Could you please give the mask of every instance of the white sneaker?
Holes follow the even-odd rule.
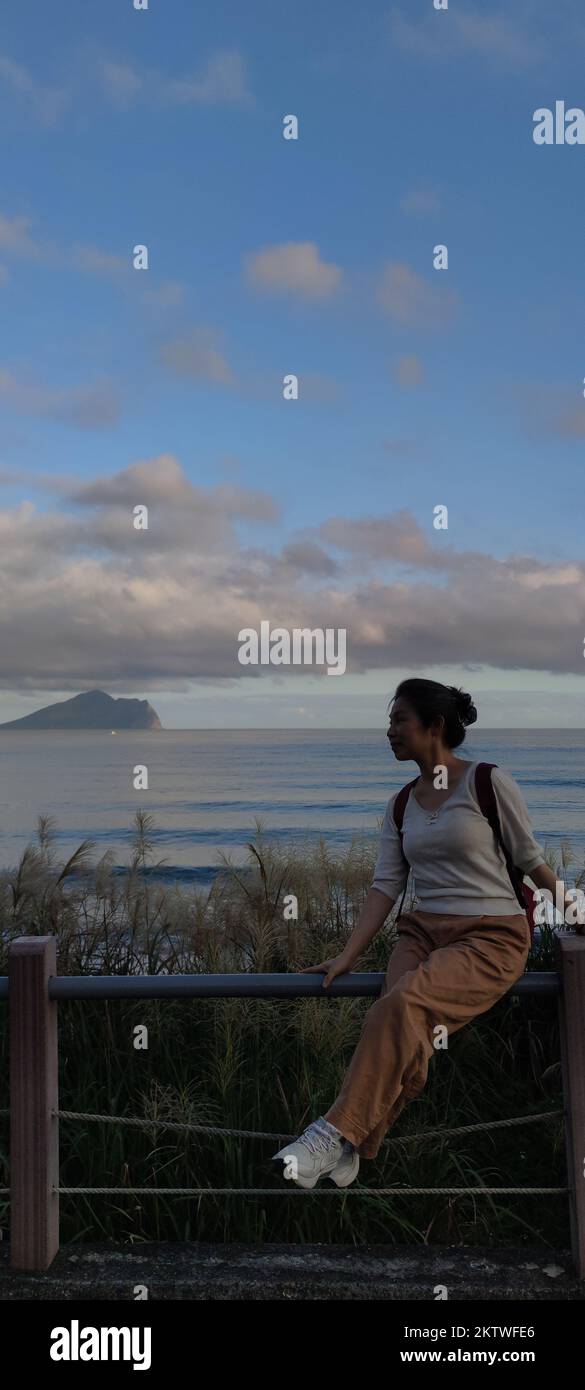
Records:
[[[341,1135],[337,1137],[334,1133],[326,1128],[322,1118],[308,1126],[298,1139],[286,1145],[272,1156],[272,1161],[280,1165],[282,1176],[305,1188],[313,1188],[322,1176],[329,1176],[338,1187],[348,1186],[355,1178],[359,1170],[359,1154]]]

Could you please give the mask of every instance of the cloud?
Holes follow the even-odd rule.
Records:
[[[128,274],[132,269],[132,262],[130,256],[124,257],[117,254],[107,252],[97,247],[89,245],[74,245],[68,258],[76,268],[95,274],[104,275],[108,277],[115,277]]]
[[[435,214],[441,210],[441,199],[436,189],[421,186],[413,189],[404,194],[400,201],[400,207],[403,212],[419,215]]]
[[[451,320],[458,303],[456,292],[446,286],[433,284],[426,280],[405,263],[393,261],[387,264],[382,273],[378,287],[378,302],[381,307],[395,323],[405,326],[420,326],[426,328],[442,327]]]
[[[125,256],[105,251],[101,248],[89,245],[75,245],[66,257],[66,264],[81,271],[108,278],[125,290],[138,292],[142,303],[163,309],[175,308],[183,303],[185,296],[185,285],[177,280],[163,280],[158,285],[151,269],[146,272],[135,270],[133,264],[133,246],[129,247]]]
[[[525,432],[529,438],[539,441],[576,440],[585,438],[585,400],[582,394],[576,395],[575,391],[562,386],[542,382],[538,385],[518,383],[506,387],[503,394],[519,412]]]
[[[160,286],[152,288],[143,288],[142,295],[146,302],[162,308],[173,308],[182,304],[185,298],[186,286],[178,281],[165,280],[161,282]]]
[[[271,525],[279,520],[279,509],[267,492],[225,484],[206,489],[191,483],[173,454],[162,454],[151,459],[139,461],[116,473],[82,483],[63,476],[31,475],[28,481],[41,491],[56,495],[67,509],[64,515],[71,532],[68,545],[71,555],[91,553],[108,557],[106,562],[140,574],[140,555],[135,546],[144,535],[147,566],[164,564],[173,571],[176,556],[181,556],[179,568],[185,563],[203,571],[214,563],[213,556],[219,556],[223,574],[227,573],[228,557],[238,552],[237,527],[248,523]],[[135,507],[147,507],[149,524],[144,533],[134,531]],[[161,583],[166,582],[161,568]]]
[[[211,106],[243,108],[253,104],[244,57],[234,48],[224,48],[209,55],[194,72],[175,76],[104,55],[103,49],[92,40],[87,40],[77,52],[69,70],[67,82],[60,85],[49,86],[40,81],[26,68],[5,54],[0,54],[0,87],[45,127],[56,127],[72,105],[95,100],[96,89],[119,111],[141,102],[156,105],[183,107]]]
[[[585,411],[582,405],[577,407],[573,405],[566,408],[560,412],[553,423],[553,427],[561,438],[566,438],[580,439],[585,437]]]
[[[0,511],[0,683],[9,688],[63,691],[91,683],[122,690],[132,684],[161,689],[194,680],[230,681],[261,672],[242,667],[237,659],[239,629],[267,621],[283,627],[345,627],[347,634],[348,671],[401,668],[413,671],[437,665],[492,666],[511,671],[582,672],[585,613],[585,566],[578,561],[547,565],[531,555],[513,555],[501,560],[483,552],[458,550],[405,510],[384,516],[330,517],[315,529],[289,534],[280,546],[273,537],[279,513],[270,494],[224,484],[206,489],[192,483],[173,454],[162,454],[85,482],[46,479],[49,498],[52,487],[60,503],[37,510],[30,501]],[[148,531],[133,529],[133,508],[148,505]],[[266,546],[246,544],[250,526],[256,543],[259,524],[266,528]],[[311,669],[284,669],[283,680]]]
[[[233,385],[236,379],[226,359],[218,348],[213,330],[201,329],[192,331],[189,335],[173,339],[164,344],[160,351],[160,359],[176,377],[199,381],[208,381],[222,385]]]
[[[97,429],[108,428],[119,421],[121,413],[120,399],[114,384],[106,380],[86,386],[70,388],[53,388],[17,377],[10,371],[0,368],[0,395],[10,407],[26,415],[45,417],[82,429]]]
[[[342,271],[338,266],[322,261],[318,247],[312,242],[290,242],[279,245],[269,246],[244,258],[247,280],[256,287],[271,293],[294,293],[307,300],[321,301],[332,296],[339,288],[342,278]]]
[[[74,245],[70,250],[61,250],[47,241],[31,236],[32,219],[24,216],[0,214],[0,250],[5,256],[48,263],[59,269],[71,267],[93,273],[117,277],[131,269],[131,258],[110,253],[91,245]]]
[[[47,254],[47,247],[31,237],[29,230],[31,223],[31,219],[19,216],[9,217],[0,212],[0,249],[5,254],[32,260],[43,260]]]
[[[529,28],[530,20],[523,26],[519,25],[504,12],[492,14],[469,10],[465,12],[454,12],[455,22],[455,36],[462,50],[479,55],[501,66],[528,67],[540,61],[544,55],[542,43]]]
[[[32,237],[30,229],[32,224],[30,218],[17,215],[9,216],[0,212],[0,250],[5,256],[43,262],[59,270],[75,270],[109,279],[128,292],[139,293],[143,303],[162,309],[173,308],[182,303],[185,293],[185,286],[177,280],[163,280],[158,284],[151,270],[147,274],[135,271],[132,262],[133,245],[128,247],[125,256],[90,244],[75,244],[67,250],[61,250],[45,241]],[[8,272],[0,265],[0,284],[8,278]]]
[[[197,327],[186,333],[164,342],[159,350],[159,359],[175,378],[190,381],[206,382],[236,390],[250,400],[272,403],[282,395],[285,372],[278,368],[258,370],[248,366],[245,371],[235,371],[231,366],[222,348],[219,334],[212,327]],[[340,401],[340,389],[336,380],[324,373],[305,372],[300,364],[296,364],[299,383],[299,397],[308,406],[328,406]]]
[[[9,486],[20,485],[30,479],[31,475],[19,469],[10,469],[0,465],[0,486]]]
[[[26,68],[5,55],[0,55],[0,82],[20,99],[25,108],[29,109],[40,122],[47,127],[55,125],[64,113],[70,101],[70,94],[65,87],[50,87],[38,82]]]
[[[129,105],[144,89],[146,84],[142,76],[133,69],[130,65],[116,62],[106,59],[100,65],[100,77],[104,90],[114,104],[122,106]]]
[[[294,567],[299,572],[304,572],[308,574],[331,576],[337,572],[339,567],[336,561],[319,545],[314,542],[294,542],[283,548],[283,560]]]
[[[393,373],[399,385],[407,387],[418,385],[422,382],[424,376],[424,372],[422,364],[419,358],[414,355],[404,355],[399,357],[393,365]]]
[[[246,522],[269,524],[278,520],[278,509],[270,494],[223,483],[210,490],[192,484],[173,455],[162,454],[153,459],[139,461],[116,474],[79,485],[69,483],[68,492],[59,478],[58,490],[79,512],[92,511],[94,542],[124,560],[133,541],[132,518],[135,506],[147,506],[150,512],[147,549],[153,555],[167,555],[167,564],[175,556],[195,547],[199,556],[209,556],[218,549],[227,553],[238,548],[234,525]]]
[[[104,277],[118,283],[123,289],[138,291],[143,302],[161,309],[174,308],[183,303],[185,296],[185,284],[175,280],[164,280],[157,284],[150,267],[147,272],[135,270],[133,263],[134,245],[130,246],[125,256],[105,251],[101,248],[89,245],[75,245],[65,258],[67,265],[84,272]]]
[[[518,582],[521,586],[532,590],[556,586],[564,587],[578,585],[582,576],[582,570],[576,565],[565,565],[557,568],[549,566],[545,569],[533,570],[525,570],[518,574]]]
[[[404,509],[389,517],[352,519],[343,517],[333,517],[319,526],[318,531],[319,538],[334,547],[359,558],[360,566],[364,560],[396,560],[412,565],[429,565],[433,553],[428,538],[415,521],[410,512]],[[436,550],[437,561],[442,565],[444,550]]]
[[[211,57],[197,77],[174,79],[167,81],[168,98],[180,104],[202,104],[239,105],[246,104],[252,99],[248,89],[244,59],[237,51],[222,51]]]
[[[546,43],[534,33],[534,12],[516,0],[516,13],[511,20],[505,7],[497,12],[468,8],[464,11],[453,6],[447,11],[439,12],[430,7],[423,19],[406,18],[402,10],[395,8],[390,17],[390,34],[392,46],[419,58],[432,61],[470,58],[478,58],[497,70],[529,68],[542,61],[547,51]]]
[[[112,103],[120,107],[126,107],[140,100],[148,102],[174,106],[246,106],[251,104],[253,99],[249,89],[245,62],[238,50],[226,49],[211,55],[196,73],[179,77],[169,76],[155,70],[139,69],[135,66],[104,59],[98,64],[98,72],[103,90]]]

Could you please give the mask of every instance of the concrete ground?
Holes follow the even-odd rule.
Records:
[[[442,1296],[450,1301],[561,1301],[585,1299],[585,1280],[578,1280],[569,1252],[536,1247],[519,1250],[426,1246],[276,1245],[161,1243],[134,1245],[112,1243],[64,1246],[46,1274],[22,1274],[11,1271],[8,1244],[0,1245],[0,1300],[136,1300],[139,1286],[145,1286],[150,1300],[350,1300],[433,1301]]]

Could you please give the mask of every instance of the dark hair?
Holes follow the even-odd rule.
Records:
[[[445,743],[451,748],[459,747],[465,737],[465,727],[477,721],[477,710],[470,695],[459,688],[424,679],[412,678],[401,682],[397,687],[393,699],[403,696],[413,708],[424,727],[428,728],[436,716],[443,716],[445,721],[443,734]]]

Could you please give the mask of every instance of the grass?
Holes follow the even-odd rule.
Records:
[[[59,974],[294,972],[341,950],[372,880],[377,840],[357,837],[342,856],[333,855],[323,840],[289,852],[256,822],[244,870],[223,857],[221,873],[208,892],[165,887],[156,881],[154,821],[147,813],[136,813],[127,872],[116,875],[108,854],[94,865],[88,840],[63,864],[56,858],[54,825],[49,816],[39,817],[35,839],[14,870],[0,872],[0,974],[6,974],[9,941],[23,934],[55,934]],[[61,1185],[271,1187],[277,1196],[174,1198],[127,1195],[60,1198],[62,1242],[113,1239],[134,1242],[157,1240],[416,1243],[569,1246],[568,1198],[463,1196],[323,1197],[288,1192],[268,1161],[279,1143],[61,1120]],[[371,1000],[322,998],[302,1000],[68,1001],[59,1007],[60,1108],[293,1134],[333,1103]],[[402,1112],[391,1137],[536,1112],[562,1106],[556,999],[505,999],[452,1037],[449,1048],[431,1059],[426,1090]],[[567,1184],[561,1117],[543,1123],[446,1139],[384,1144],[376,1161],[362,1163],[359,1186],[558,1186]],[[384,971],[395,940],[393,913],[358,968]],[[0,1009],[0,1108],[8,1104],[8,1009]],[[553,932],[546,928],[527,965],[536,971],[554,969]],[[8,1116],[0,1116],[0,1187],[8,1184]],[[547,862],[568,878],[573,856],[566,843],[559,864],[548,850]],[[284,921],[283,899],[292,892],[298,898],[298,921]],[[136,1028],[148,1029],[148,1048],[135,1048]],[[0,1226],[8,1230],[9,1206],[0,1196]]]

